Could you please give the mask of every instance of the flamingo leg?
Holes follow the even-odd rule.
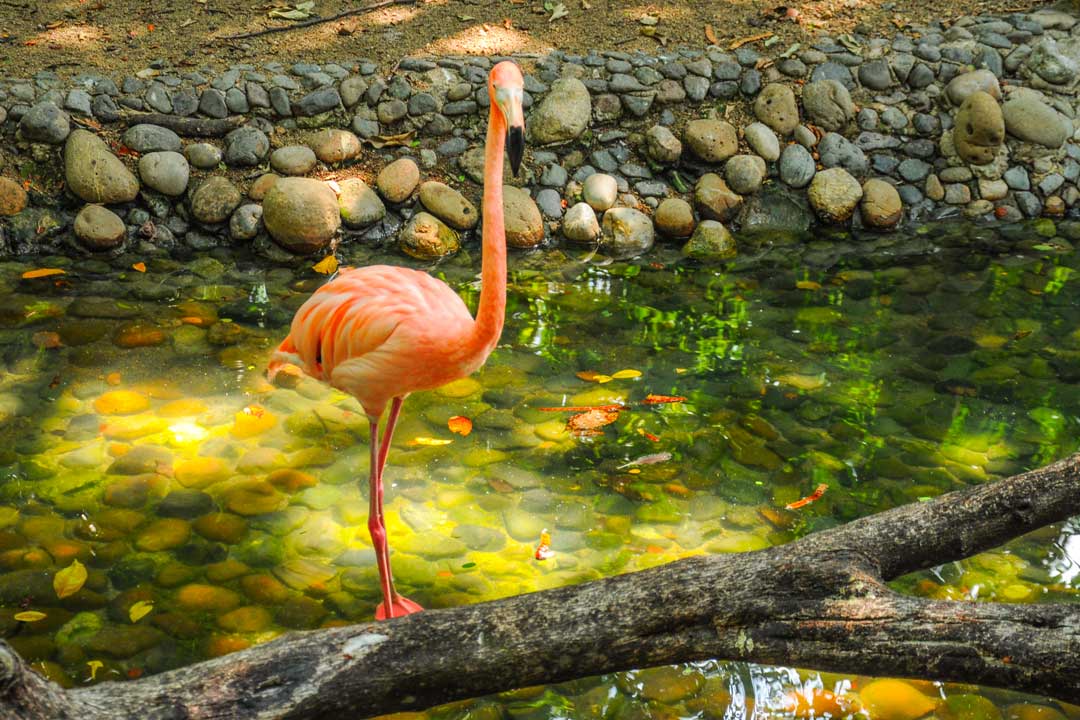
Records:
[[[395,427],[399,418],[404,398],[400,396],[393,399],[385,429],[380,444],[378,436],[378,418],[372,420],[371,449],[371,474],[372,480],[369,515],[369,529],[375,549],[384,598],[384,602],[376,610],[376,619],[384,619],[409,614],[423,609],[418,604],[398,594],[394,586],[391,570],[383,510],[383,473]]]

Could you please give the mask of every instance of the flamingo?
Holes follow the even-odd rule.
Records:
[[[378,621],[420,611],[423,607],[398,593],[393,584],[383,509],[383,471],[394,431],[405,399],[412,392],[434,389],[467,376],[481,367],[499,340],[505,319],[506,251],[502,197],[504,150],[508,153],[512,170],[517,175],[524,151],[523,78],[518,66],[508,60],[495,65],[489,75],[490,114],[485,147],[482,247],[482,287],[475,321],[460,297],[449,286],[422,271],[383,265],[344,270],[317,291],[296,312],[288,334],[271,358],[268,371],[271,381],[286,364],[298,365],[307,374],[357,398],[370,424],[369,518],[368,527],[376,555],[383,600],[375,610]],[[380,443],[379,424],[389,404],[389,412]]]

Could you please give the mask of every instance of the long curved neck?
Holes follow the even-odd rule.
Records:
[[[482,281],[480,298],[475,323],[475,343],[478,348],[482,347],[489,351],[498,341],[504,324],[506,300],[506,249],[503,204],[503,171],[506,130],[504,118],[492,103],[490,113],[485,148],[484,182],[482,210]]]

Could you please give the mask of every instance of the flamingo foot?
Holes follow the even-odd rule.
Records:
[[[391,605],[392,613],[388,614],[386,608],[386,602],[381,603],[376,607],[375,616],[375,620],[384,620],[390,618],[400,617],[422,611],[423,609],[420,605],[399,594]]]

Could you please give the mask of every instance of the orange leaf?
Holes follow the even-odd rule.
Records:
[[[28,40],[24,42],[25,47],[26,46],[34,46],[38,44],[38,40]]]
[[[311,268],[316,272],[328,275],[332,274],[337,270],[339,263],[337,259],[332,255],[328,255]]]
[[[593,409],[573,416],[567,421],[567,429],[574,434],[581,436],[590,436],[602,434],[601,428],[614,422],[619,418],[619,411],[606,411]]]
[[[657,404],[678,403],[685,402],[687,398],[683,396],[668,396],[664,395],[648,394],[642,402],[646,404]]]
[[[711,24],[706,24],[704,27],[704,31],[706,38],[710,44],[718,45],[718,41],[713,28]]]
[[[729,46],[729,49],[736,49],[746,44],[754,42],[772,37],[775,33],[768,32],[742,38],[732,42]]]
[[[147,29],[149,32],[153,32],[155,29],[155,25],[151,23],[147,25]]]
[[[660,439],[660,437],[647,431],[642,428],[638,428],[638,433],[653,442],[658,442]]]
[[[793,502],[786,505],[786,509],[798,509],[815,501],[821,497],[829,487],[823,483],[818,485],[816,489],[809,495],[799,500]]]
[[[145,273],[147,269],[145,263],[141,262],[137,262],[132,265],[133,269],[141,273]]]
[[[464,436],[467,436],[472,432],[473,424],[469,418],[462,416],[454,416],[448,419],[448,427],[451,432]]]
[[[66,274],[65,270],[58,268],[41,268],[23,272],[21,277],[24,279],[33,279],[53,276],[58,275]]]
[[[37,347],[45,349],[55,349],[61,346],[61,339],[58,333],[49,331],[41,331],[33,333],[32,341]]]

